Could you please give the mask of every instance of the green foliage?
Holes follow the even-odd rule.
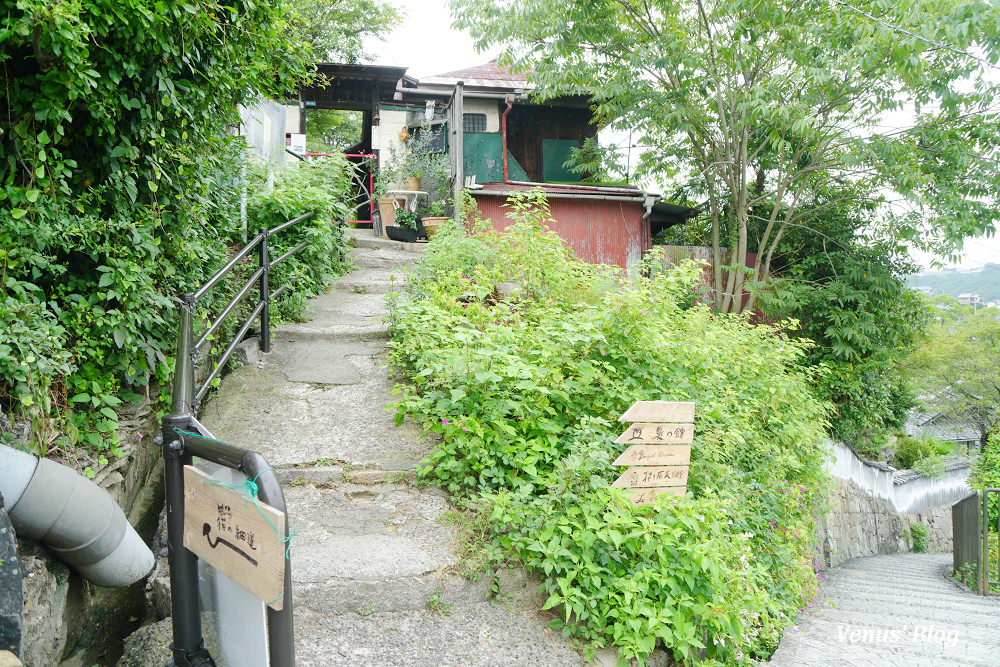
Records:
[[[229,138],[224,128],[237,120],[236,105],[254,100],[258,92],[279,97],[290,94],[307,74],[300,47],[287,37],[286,7],[281,3],[218,5],[183,2],[150,4],[124,0],[53,3],[25,0],[9,6],[0,35],[0,63],[5,68],[4,126],[0,132],[0,160],[6,166],[0,179],[0,324],[14,335],[0,343],[0,400],[5,408],[32,418],[34,448],[43,454],[51,444],[67,450],[76,443],[93,452],[116,453],[117,406],[167,379],[174,336],[173,295],[194,290],[223,263],[228,252],[242,243],[238,204],[244,151],[242,139]],[[276,240],[276,249],[295,237],[312,241],[302,257],[279,271],[307,274],[314,281],[337,266],[329,223],[336,183],[321,197],[318,184],[302,194],[280,184],[270,196],[253,197],[249,212],[254,224],[275,224],[287,212],[315,206],[323,211],[321,219]],[[216,289],[200,307],[215,310],[234,293],[235,283]],[[250,276],[243,266],[233,280]]]
[[[348,111],[329,109],[307,109],[306,135],[308,151],[314,153],[340,153],[361,141],[362,133],[363,113],[358,111]]]
[[[940,457],[952,453],[952,448],[946,443],[932,439],[901,435],[896,438],[895,451],[892,463],[897,469],[911,469],[920,470],[917,466],[922,461],[929,461],[932,463],[925,463],[924,467],[936,468],[935,461],[940,465]]]
[[[1000,10],[985,0],[918,0],[906,3],[789,3],[778,0],[699,2],[688,0],[450,0],[457,26],[470,30],[481,49],[506,47],[506,61],[529,76],[535,97],[546,99],[571,93],[592,95],[600,123],[634,132],[645,149],[639,162],[643,173],[665,179],[705,205],[714,248],[731,248],[730,261],[713,269],[715,307],[724,312],[752,311],[755,299],[742,300],[744,285],[754,288],[770,276],[769,265],[784,234],[843,201],[860,205],[893,200],[872,218],[868,235],[911,241],[943,254],[956,250],[964,237],[992,232],[1000,215],[995,196],[1000,187],[1000,113],[995,106],[997,83],[989,71],[1000,55]],[[886,127],[888,114],[913,109],[912,127]],[[749,235],[753,220],[763,220],[767,231],[755,240]],[[758,255],[746,269],[747,253]]]
[[[823,464],[824,407],[812,396],[809,372],[798,363],[809,348],[769,325],[751,326],[742,318],[714,315],[704,307],[682,308],[701,269],[692,263],[650,278],[626,279],[611,268],[581,263],[545,225],[549,210],[539,194],[513,196],[507,206],[517,223],[501,234],[482,224],[471,235],[454,225],[442,229],[417,269],[408,295],[391,301],[391,356],[409,382],[400,386],[399,419],[411,414],[442,439],[418,473],[450,490],[491,503],[494,541],[543,575],[548,607],[559,612],[565,632],[599,646],[618,645],[621,659],[644,658],[660,642],[679,660],[750,664],[773,651],[782,629],[817,591],[810,555],[815,523],[829,488]],[[618,416],[636,399],[694,400],[697,406],[689,490],[686,498],[666,498],[654,507],[634,510],[610,484],[619,471],[609,465],[625,446],[615,444]]]
[[[969,309],[963,313],[949,311],[941,312],[929,326],[926,335],[907,361],[907,372],[914,386],[922,391],[924,410],[937,412],[948,418],[967,423],[980,432],[980,444],[985,446],[986,440],[1000,422],[1000,410],[996,409],[1000,401],[1000,321],[995,320],[989,308],[974,314]]]
[[[773,263],[774,278],[760,297],[761,308],[770,316],[797,320],[800,333],[817,343],[804,361],[827,370],[819,379],[819,392],[838,408],[832,420],[832,436],[872,456],[884,446],[890,433],[901,428],[914,401],[910,386],[900,367],[928,321],[928,309],[920,296],[908,289],[901,277],[913,271],[901,247],[864,240],[859,233],[866,227],[865,217],[852,210],[834,209],[814,219],[810,226],[791,230],[779,246],[781,258]]]
[[[397,210],[396,213],[395,224],[400,227],[413,230],[416,229],[417,215],[416,211],[402,210]]]
[[[294,8],[293,29],[298,39],[312,49],[310,55],[313,60],[352,63],[370,59],[371,55],[365,47],[372,38],[385,37],[403,18],[403,12],[395,6],[382,0],[295,0],[291,4]]]
[[[909,526],[904,532],[905,536],[912,542],[912,548],[914,553],[927,553],[928,549],[928,538],[929,530],[927,525],[921,522],[917,522]]]

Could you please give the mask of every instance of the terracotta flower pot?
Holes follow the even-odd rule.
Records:
[[[440,227],[450,221],[452,218],[445,216],[432,216],[428,217],[423,217],[422,222],[428,240],[433,239],[435,235]]]
[[[411,177],[407,180],[406,189],[412,191],[416,191],[420,190],[421,179],[418,177]]]
[[[396,218],[394,200],[389,197],[383,197],[378,200],[378,206],[383,226],[386,227],[394,225]]]

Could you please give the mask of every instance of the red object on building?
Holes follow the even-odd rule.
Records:
[[[488,183],[480,190],[473,191],[482,219],[490,219],[494,229],[503,230],[515,222],[507,215],[506,200],[510,193],[540,188],[545,192],[553,220],[549,225],[580,258],[589,263],[614,265],[630,271],[636,270],[643,255],[651,246],[651,239],[648,207],[652,205],[653,198],[640,190],[631,188],[579,187],[552,184]]]

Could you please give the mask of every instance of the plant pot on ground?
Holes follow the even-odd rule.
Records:
[[[445,216],[424,216],[421,220],[426,236],[428,240],[433,239],[440,227],[449,222],[452,218]]]
[[[418,231],[396,226],[385,226],[385,232],[389,239],[404,242],[411,243],[417,241],[420,235]]]
[[[386,232],[390,239],[407,242],[414,242],[420,237],[421,233],[418,227],[419,223],[418,217],[416,212],[399,209],[394,210],[395,218],[395,226],[385,226]]]

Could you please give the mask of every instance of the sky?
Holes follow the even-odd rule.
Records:
[[[407,17],[383,42],[372,42],[368,49],[374,56],[373,62],[377,64],[407,67],[409,75],[419,78],[466,68],[484,63],[496,56],[497,52],[477,53],[472,38],[466,33],[451,28],[452,19],[445,0],[391,0],[392,4],[405,10]],[[965,269],[978,268],[987,263],[1000,263],[1000,235],[989,238],[973,238],[965,240],[962,263],[953,266]],[[934,257],[914,251],[914,259],[923,267],[928,268]],[[613,143],[627,143],[627,137],[608,137]]]
[[[480,54],[475,50],[472,39],[467,33],[451,29],[452,19],[445,0],[389,0],[393,5],[404,8],[407,15],[402,24],[395,29],[384,42],[372,44],[368,50],[375,55],[374,63],[408,68],[408,74],[419,78],[470,67],[487,62],[494,57],[495,53]]]

